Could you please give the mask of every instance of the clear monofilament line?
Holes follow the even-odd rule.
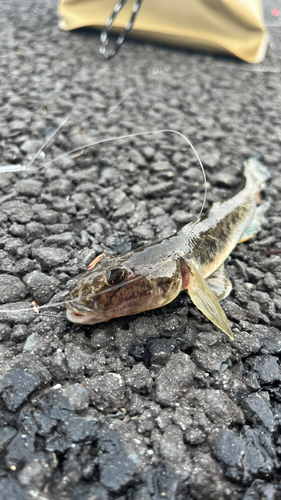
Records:
[[[24,171],[29,170],[34,161],[35,161],[46,146],[52,139],[57,133],[65,124],[69,118],[71,116],[69,115],[68,115],[46,140],[43,144],[35,154],[31,161],[26,165],[16,164],[0,166],[0,172],[3,173],[8,173]]]
[[[46,140],[36,153],[33,158],[24,169],[25,170],[29,168],[37,158],[45,147],[52,139],[65,124],[68,120],[70,117],[70,115],[66,116],[68,117],[65,117],[61,124],[56,128],[53,132]]]
[[[121,136],[112,137],[93,142],[74,149],[48,162],[39,169],[48,167],[51,163],[83,150],[87,148],[110,142],[149,135],[155,135],[161,133],[172,133],[177,135],[186,141],[193,151],[200,166],[202,172],[204,183],[204,197],[200,212],[197,218],[197,222],[200,219],[206,202],[207,192],[207,182],[204,168],[200,158],[196,150],[190,140],[183,134],[172,129],[162,129],[160,130],[155,130],[130,134],[126,134]],[[3,313],[18,314],[23,312],[27,312],[36,314],[43,309],[47,309],[58,306],[64,305],[68,303],[79,303],[78,301],[88,298],[90,295],[79,297],[79,299],[73,299],[66,301],[55,303],[51,303],[40,306],[33,306],[29,308],[18,309],[12,310],[0,309],[0,314]],[[26,171],[35,160],[46,145],[64,124],[68,120],[69,116],[64,119],[64,120],[43,145],[32,160],[25,169]],[[90,294],[91,298],[95,298],[99,295],[108,292],[105,290],[94,294]],[[131,282],[139,279],[147,275],[149,273],[143,273],[142,276],[139,276],[129,281]],[[111,290],[127,285],[128,281],[115,287],[111,287]]]
[[[38,315],[39,311],[47,309],[54,307],[61,306],[69,303],[75,303],[79,304],[79,301],[83,300],[89,298],[87,297],[95,298],[99,296],[108,292],[108,290],[104,290],[93,294],[89,294],[84,296],[80,296],[79,298],[50,303],[40,306],[34,304],[30,308],[14,309],[2,309],[0,305],[0,315],[4,313],[5,314],[16,314],[28,312],[29,313],[33,312],[33,313]],[[113,286],[109,289],[112,291],[119,289],[128,284],[128,282],[124,282],[118,285]],[[131,283],[140,279],[148,275],[149,271],[148,272],[136,277],[129,281]],[[90,313],[90,308],[89,311]]]
[[[32,312],[38,315],[39,311],[67,304],[75,303],[79,305],[79,301],[86,299],[90,296],[92,299],[109,292],[107,291],[113,292],[133,282],[135,282],[149,275],[150,271],[148,268],[147,271],[142,273],[141,275],[137,276],[126,282],[110,287],[110,289],[106,289],[99,292],[92,294],[88,294],[74,299],[59,301],[61,302],[51,302],[42,306],[38,306],[34,304],[30,308],[14,309],[16,310],[8,309],[2,309],[0,305],[0,314],[5,313],[14,314],[26,312]],[[161,267],[162,263],[160,261],[159,264],[154,267],[154,271]],[[90,308],[88,312],[91,312]],[[170,255],[167,255],[168,258]]]
[[[201,209],[197,218],[198,221],[201,216],[205,206],[207,195],[207,181],[205,171],[203,165],[199,156],[195,148],[189,139],[183,134],[175,130],[171,129],[162,129],[158,130],[155,130],[130,134],[119,136],[112,137],[92,142],[76,148],[67,153],[65,153],[52,160],[51,160],[40,168],[46,168],[52,163],[68,156],[76,153],[85,149],[117,140],[121,140],[138,137],[149,135],[155,135],[161,133],[172,133],[177,135],[184,139],[188,144],[191,148],[194,153],[199,164],[202,172],[204,183],[204,197]]]

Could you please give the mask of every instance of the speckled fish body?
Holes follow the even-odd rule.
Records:
[[[194,304],[217,326],[232,338],[232,333],[227,319],[219,303],[224,298],[230,293],[231,285],[224,267],[224,261],[238,243],[248,240],[258,232],[269,204],[265,203],[257,207],[256,201],[260,192],[269,176],[268,170],[255,158],[251,158],[244,166],[245,185],[243,189],[230,199],[214,204],[207,215],[196,222],[186,225],[177,233],[156,243],[113,258],[103,257],[92,270],[79,280],[65,300],[68,319],[74,323],[85,324],[93,324],[119,317],[138,313],[163,306],[174,300],[181,290],[187,289]]]

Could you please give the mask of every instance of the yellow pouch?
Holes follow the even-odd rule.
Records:
[[[192,49],[231,54],[249,63],[259,63],[264,59],[268,42],[268,37],[263,22],[263,16],[261,0],[173,0],[144,0],[137,16],[131,33],[133,37]],[[61,18],[59,25],[62,30],[69,30],[84,27],[91,27],[102,30],[115,7],[116,0],[61,0],[59,7]],[[134,0],[128,0],[114,21],[113,32],[118,33],[122,32],[131,16]]]

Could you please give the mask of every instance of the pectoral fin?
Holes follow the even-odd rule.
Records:
[[[191,299],[197,308],[212,322],[232,339],[233,339],[233,335],[227,318],[218,301],[214,293],[210,287],[204,279],[195,268],[194,266],[188,263],[190,273],[189,282],[187,287]]]
[[[222,264],[215,272],[206,279],[207,284],[209,285],[219,302],[220,301],[224,299],[224,298],[228,296],[232,289],[232,285],[228,277],[227,273],[225,269],[224,264]]]
[[[259,231],[265,219],[265,215],[266,211],[270,208],[270,204],[269,200],[261,205],[257,207],[256,206],[255,212],[253,218],[251,222],[245,231],[242,235],[238,243],[241,243],[246,241],[254,237]]]

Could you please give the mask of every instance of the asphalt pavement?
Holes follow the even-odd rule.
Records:
[[[0,428],[0,500],[187,500],[281,500],[281,389],[281,295],[281,253],[269,253],[281,249],[281,114],[281,0],[264,2],[265,19],[270,35],[270,47],[262,64],[250,65],[230,57],[204,54],[129,40],[111,62],[100,58],[98,34],[89,30],[63,32],[58,29],[57,5],[54,0],[38,2],[12,0],[1,7],[0,130],[0,164],[28,164],[50,134],[69,116],[68,120],[28,170],[0,175]],[[67,321],[64,307],[14,312],[37,305],[60,302],[99,253],[112,256],[168,236],[198,216],[204,195],[203,177],[193,152],[181,138],[169,133],[120,140],[83,150],[80,154],[56,159],[68,151],[105,138],[158,129],[174,129],[189,137],[204,163],[208,182],[207,207],[234,194],[241,184],[244,160],[259,154],[273,175],[262,194],[262,201],[271,200],[271,208],[261,231],[252,241],[237,246],[226,265],[234,290],[222,304],[235,335],[232,342],[196,309],[185,292],[165,308],[92,326],[77,326]],[[274,16],[271,9],[280,9],[280,15]]]

